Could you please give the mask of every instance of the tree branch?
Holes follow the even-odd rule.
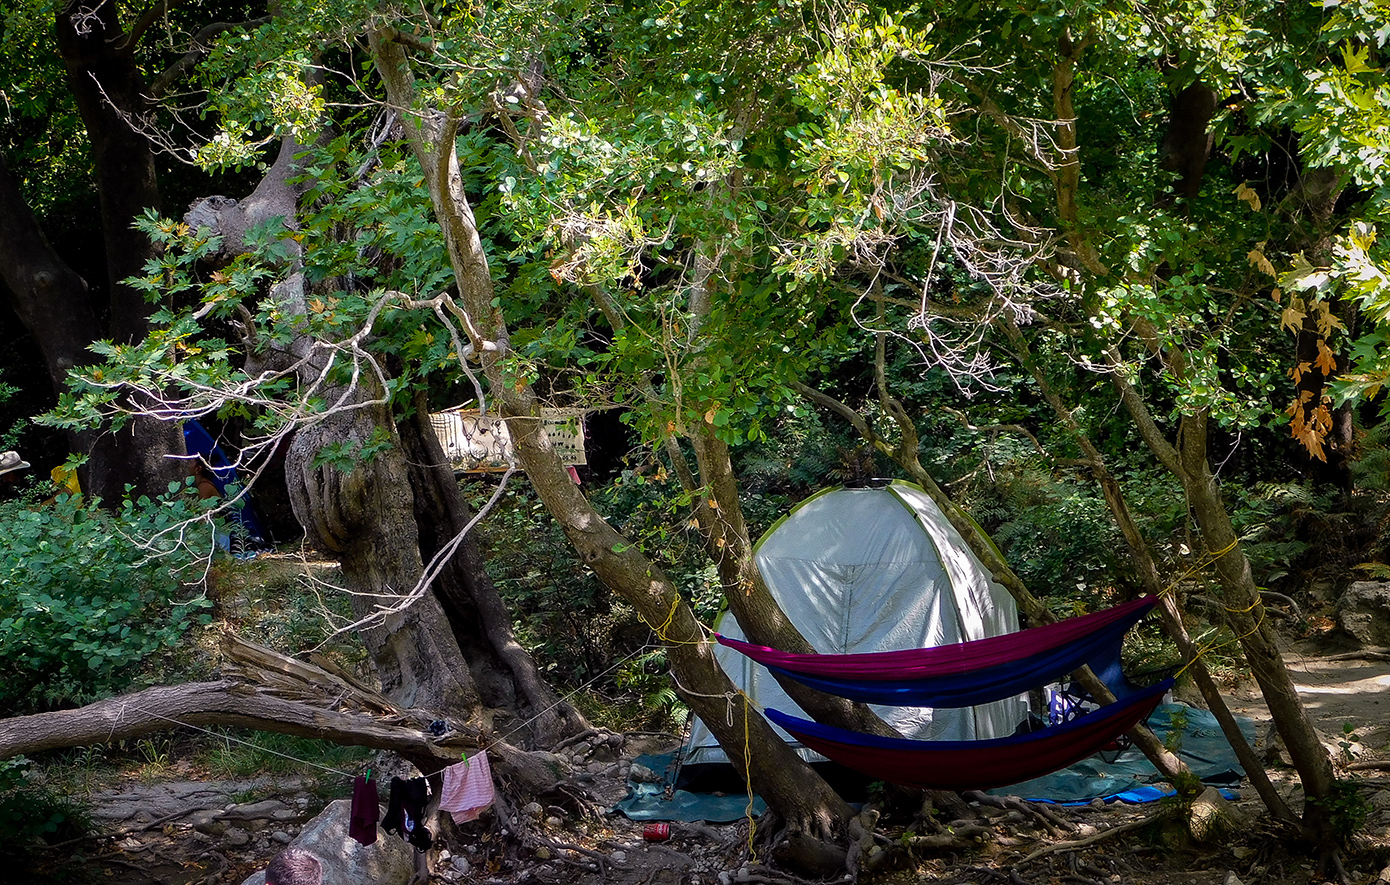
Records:
[[[122,52],[130,52],[153,25],[168,13],[168,9],[180,0],[158,0],[145,11],[136,21],[123,39],[119,41],[116,48]]]
[[[217,22],[209,24],[200,30],[191,38],[189,50],[155,78],[150,89],[150,96],[157,100],[163,97],[174,83],[186,76],[192,69],[207,53],[211,46],[211,39],[223,33],[234,30],[253,29],[272,21],[270,15],[239,22]]]

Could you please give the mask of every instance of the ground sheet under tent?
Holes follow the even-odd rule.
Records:
[[[1087,802],[1095,799],[1136,803],[1154,801],[1172,793],[1164,786],[1156,786],[1163,778],[1139,750],[1131,748],[1115,753],[1100,753],[1053,774],[987,792],[1056,803]],[[731,789],[708,793],[676,788],[678,767],[675,753],[640,757],[635,761],[661,779],[657,782],[628,781],[629,793],[614,809],[635,821],[728,822],[747,816],[749,799],[745,792]],[[1178,747],[1181,758],[1205,784],[1228,788],[1238,786],[1245,774],[1214,716],[1204,710],[1181,704],[1161,704],[1146,722],[1164,744]],[[1255,725],[1249,718],[1236,716],[1244,736],[1253,746],[1255,739]],[[766,807],[755,795],[752,814],[757,817]]]

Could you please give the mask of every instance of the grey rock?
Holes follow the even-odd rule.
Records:
[[[1354,582],[1341,596],[1336,605],[1336,618],[1340,628],[1365,646],[1390,646],[1390,582]]]
[[[214,809],[208,809],[195,812],[184,820],[196,831],[213,836],[220,836],[224,834],[228,826],[226,822],[220,819],[221,812]]]
[[[275,799],[268,799],[259,802],[240,804],[233,807],[224,813],[224,817],[229,820],[248,820],[269,818],[278,812],[287,812],[292,816],[293,814],[283,803]]]
[[[636,782],[643,783],[660,783],[663,779],[652,770],[646,766],[638,763],[633,763],[630,770],[629,775],[630,779]]]
[[[305,824],[300,834],[289,844],[309,851],[319,858],[323,866],[323,885],[404,885],[410,881],[415,871],[414,849],[402,840],[384,834],[371,846],[362,846],[347,835],[351,807],[349,800],[338,800],[331,803],[313,820]],[[264,885],[264,872],[258,872],[247,878],[241,885]]]
[[[287,845],[292,841],[293,837],[288,833],[282,830],[277,830],[271,833],[271,839],[274,841],[283,845]]]
[[[244,829],[240,827],[230,827],[224,832],[223,837],[227,844],[236,847],[240,847],[249,844],[251,840],[249,833]]]

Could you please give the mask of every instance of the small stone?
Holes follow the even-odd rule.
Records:
[[[552,828],[557,828],[561,826],[563,822],[559,817],[553,816],[545,818],[545,826]]]
[[[585,757],[591,752],[592,748],[591,744],[587,741],[581,741],[574,745],[571,751],[573,756],[577,759]]]
[[[293,837],[288,833],[282,830],[277,830],[272,832],[270,838],[274,841],[280,844],[287,845],[292,841]]]
[[[1232,853],[1237,860],[1244,860],[1250,857],[1256,853],[1256,850],[1243,846],[1238,846],[1232,849]]]
[[[244,846],[250,843],[251,838],[249,834],[246,830],[239,827],[228,827],[223,836],[227,844],[236,847]]]
[[[1078,827],[1078,835],[1081,837],[1088,837],[1096,834],[1098,831],[1095,826],[1088,824],[1080,824]]]
[[[471,865],[467,859],[460,856],[455,856],[451,859],[450,864],[455,873],[461,877],[468,876],[471,872]]]
[[[1237,875],[1232,871],[1228,871],[1223,882],[1223,885],[1243,885],[1243,884]]]
[[[656,774],[653,770],[644,765],[637,763],[633,763],[630,770],[629,777],[633,781],[641,783],[657,783],[661,782],[662,778]]]
[[[619,850],[617,851],[613,851],[610,856],[615,863],[624,863],[627,859],[627,854],[623,851]]]
[[[535,857],[541,860],[549,860],[553,854],[548,847],[542,846],[536,849],[535,853]]]
[[[529,817],[536,818],[542,814],[543,810],[542,806],[536,802],[532,802],[523,807],[523,813]]]

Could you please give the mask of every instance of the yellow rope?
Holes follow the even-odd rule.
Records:
[[[1263,622],[1264,614],[1262,611],[1253,628],[1248,632],[1223,643],[1213,642],[1199,648],[1190,660],[1174,673],[1174,679],[1180,677],[1186,670],[1211,651],[1238,643],[1248,636],[1258,631]],[[1239,542],[1239,537],[1223,548],[1210,554],[1183,574],[1171,582],[1159,595],[1169,595],[1177,585],[1198,571],[1235,549]],[[1255,601],[1245,609],[1233,609],[1223,605],[1226,611],[1235,614],[1245,614],[1251,612],[1262,603],[1257,591]]]
[[[674,595],[672,606],[670,611],[660,626],[654,626],[645,617],[641,618],[653,631],[661,642],[669,646],[681,646],[700,645],[709,641],[702,635],[700,639],[690,640],[679,640],[671,638],[666,632],[672,625],[678,610],[682,602],[682,597],[678,593]],[[706,628],[696,620],[697,625],[702,631]]]
[[[756,825],[753,814],[754,800],[753,789],[751,783],[751,751],[749,718],[750,718],[749,699],[746,693],[740,692],[744,702],[744,767],[746,783],[747,804],[745,810],[745,815],[748,821],[748,848],[751,862],[756,862],[756,854],[754,848]]]
[[[1170,582],[1159,595],[1163,596],[1170,595],[1180,583],[1234,549],[1239,542],[1238,538],[1224,548],[1209,555]]]

